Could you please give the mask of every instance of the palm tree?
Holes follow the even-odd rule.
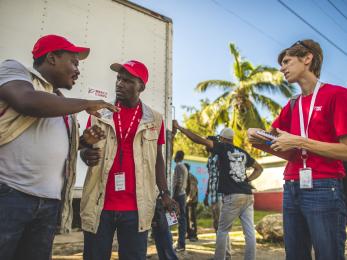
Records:
[[[185,127],[196,133],[197,133],[201,136],[208,137],[206,136],[214,135],[215,131],[209,127],[208,122],[202,123],[203,119],[201,117],[201,112],[205,107],[209,105],[209,100],[200,100],[200,110],[192,106],[183,106],[181,107],[187,111],[183,115],[183,123]],[[190,155],[203,157],[207,157],[208,153],[205,147],[196,144],[190,140],[190,139],[180,132],[178,132],[175,138],[174,145],[174,153],[178,150],[183,150],[184,153]]]
[[[245,146],[245,140],[246,130],[251,127],[255,127],[264,128],[266,123],[262,118],[257,108],[259,106],[266,109],[275,117],[279,112],[281,107],[273,98],[275,94],[279,94],[288,98],[292,96],[294,92],[294,86],[287,83],[282,74],[278,69],[260,65],[255,67],[248,61],[241,58],[239,52],[234,44],[230,43],[229,48],[234,61],[233,65],[234,69],[235,82],[222,80],[209,80],[201,82],[196,86],[196,91],[203,92],[210,88],[219,88],[224,91],[218,98],[202,109],[202,116],[206,122],[209,121],[211,129],[215,129],[222,124],[232,128],[235,132],[235,138],[234,140],[236,145]],[[272,97],[267,96],[263,94],[270,94]]]

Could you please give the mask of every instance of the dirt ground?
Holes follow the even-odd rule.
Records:
[[[83,242],[83,234],[80,232],[74,232],[67,235],[57,235],[55,241],[53,251],[53,260],[82,260]],[[199,240],[196,242],[191,242],[187,239],[186,251],[178,253],[179,260],[204,260],[211,259],[213,256],[215,244],[215,233],[205,233],[199,235]],[[264,260],[279,260],[284,259],[284,250],[282,245],[278,244],[263,243],[258,237],[259,243],[257,243],[257,259]],[[230,237],[232,245],[232,260],[243,260],[244,240],[242,232],[237,231],[235,232],[230,232]],[[149,240],[147,254],[147,259],[154,260],[158,260],[154,243],[150,238]],[[116,242],[112,255],[112,259],[118,259]],[[174,233],[174,240],[178,239],[177,238]]]

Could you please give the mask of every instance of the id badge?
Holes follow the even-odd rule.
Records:
[[[123,172],[119,172],[115,173],[114,177],[115,183],[115,191],[125,191],[125,173]]]
[[[300,184],[300,188],[303,189],[309,189],[313,188],[312,173],[312,169],[307,167],[306,168],[302,168],[299,170]]]
[[[178,223],[178,220],[176,215],[174,211],[170,212],[167,212],[165,213],[168,224],[170,226],[174,225]]]

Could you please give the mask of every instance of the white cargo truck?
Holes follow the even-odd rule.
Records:
[[[141,97],[143,101],[163,114],[164,120],[167,129],[171,129],[172,79],[172,20],[128,1],[116,0],[0,0],[0,61],[7,59],[15,59],[29,66],[33,61],[31,53],[32,46],[39,37],[48,34],[58,34],[66,37],[74,43],[92,48],[89,57],[80,63],[80,76],[76,84],[71,91],[64,91],[65,96],[89,99],[104,99],[110,101],[115,100],[115,86],[116,74],[109,69],[110,64],[117,62],[125,62],[132,59],[139,60],[146,64],[149,70],[149,81],[146,88]],[[86,172],[86,166],[79,159],[75,197],[80,196]],[[78,115],[81,132],[86,124],[88,116],[83,112]],[[170,169],[170,160],[166,152],[167,169]],[[169,144],[164,151],[170,151]],[[170,131],[167,131],[167,137],[170,138]]]

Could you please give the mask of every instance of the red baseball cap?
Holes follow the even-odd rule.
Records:
[[[132,75],[141,79],[145,85],[148,81],[148,76],[149,78],[147,67],[142,63],[138,61],[134,60],[131,60],[123,64],[115,63],[110,66],[110,68],[114,71],[118,72],[123,68],[127,71]]]
[[[79,53],[79,59],[82,60],[86,58],[89,54],[90,50],[89,48],[76,46],[70,42],[65,38],[61,36],[55,35],[46,35],[38,39],[33,48],[32,52],[34,59],[38,58],[42,56],[51,51],[64,50],[75,53]]]

